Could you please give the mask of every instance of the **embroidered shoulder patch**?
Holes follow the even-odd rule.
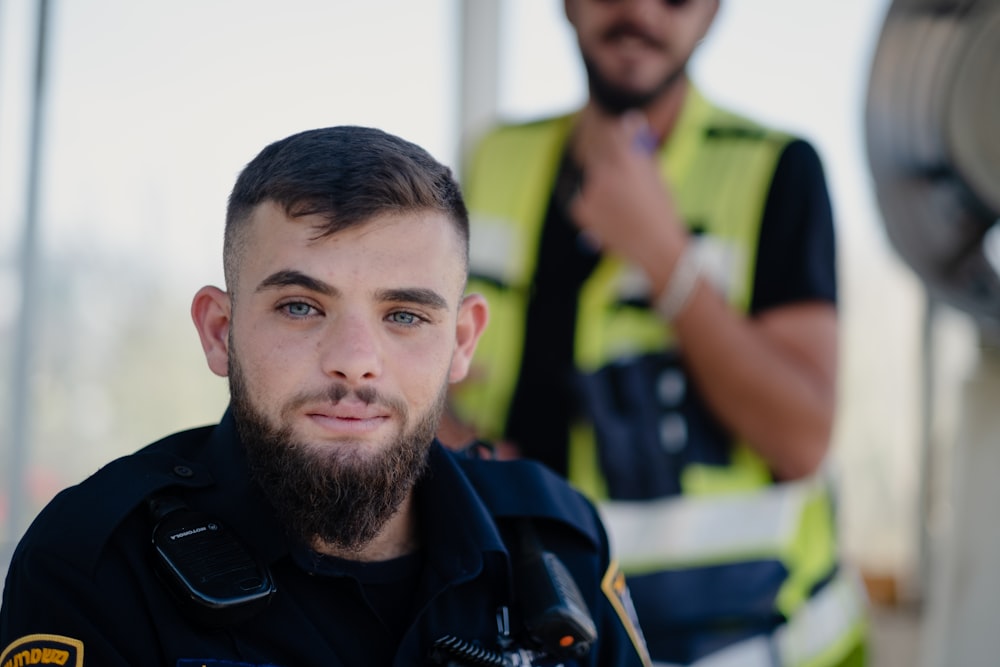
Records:
[[[37,665],[57,665],[61,667],[82,667],[84,649],[82,641],[64,636],[45,634],[33,634],[19,638],[6,647],[0,655],[0,667],[27,667]]]
[[[601,588],[617,614],[633,645],[644,665],[651,666],[652,664],[645,641],[638,623],[637,616],[624,575],[620,569],[616,560],[612,560],[602,580]]]

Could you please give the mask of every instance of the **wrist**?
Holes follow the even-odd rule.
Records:
[[[697,286],[701,273],[700,259],[693,242],[689,242],[675,264],[665,287],[653,302],[653,309],[660,317],[669,322],[674,322],[688,305]]]

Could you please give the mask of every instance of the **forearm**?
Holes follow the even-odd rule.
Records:
[[[719,421],[730,431],[749,444],[766,462],[779,479],[795,479],[811,474],[820,465],[828,450],[834,422],[836,402],[837,338],[836,312],[832,305],[818,302],[782,307],[753,320],[730,307],[703,278],[674,323],[682,357],[692,380]]]

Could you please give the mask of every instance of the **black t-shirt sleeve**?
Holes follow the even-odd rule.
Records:
[[[768,197],[762,222],[750,312],[756,314],[771,308],[802,301],[820,300],[836,304],[837,298],[836,245],[831,205],[824,172],[819,156],[810,144],[802,140],[795,140],[788,145],[780,157]]]

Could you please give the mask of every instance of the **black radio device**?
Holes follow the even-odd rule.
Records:
[[[148,500],[148,507],[154,523],[152,534],[153,556],[157,572],[191,619],[208,628],[223,628],[239,623],[261,611],[268,603],[276,590],[268,568],[248,550],[236,534],[218,519],[190,508],[177,497],[161,496]]]
[[[597,630],[581,593],[569,571],[558,557],[543,546],[530,520],[524,519],[519,522],[518,529],[521,546],[514,559],[515,577],[519,594],[520,610],[525,628],[533,642],[545,653],[552,656],[579,657],[586,655],[597,636]]]
[[[449,667],[525,667],[584,657],[597,639],[597,629],[575,580],[557,555],[544,547],[530,519],[521,519],[516,522],[516,539],[509,546],[512,553],[518,612],[525,635],[519,638],[512,636],[507,608],[502,606],[497,615],[500,651],[494,651],[452,635],[445,635],[434,643],[430,656],[432,662]]]

